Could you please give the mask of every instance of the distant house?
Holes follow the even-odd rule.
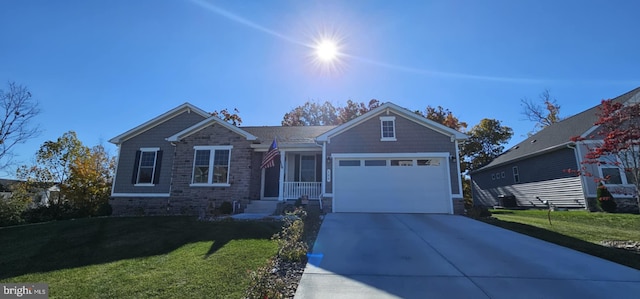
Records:
[[[200,215],[210,213],[224,202],[237,202],[244,207],[258,200],[284,201],[305,197],[322,201],[325,208],[333,212],[453,213],[463,211],[461,180],[457,155],[458,142],[466,138],[464,134],[429,120],[395,104],[387,103],[353,120],[339,126],[284,127],[278,126],[236,127],[190,104],[185,103],[110,140],[119,147],[118,163],[113,186],[111,204],[115,215],[138,214],[183,214]],[[261,162],[275,139],[280,153],[275,159],[273,167],[261,168]]]
[[[545,200],[557,207],[595,209],[596,186],[594,178],[579,176],[564,171],[568,169],[578,170],[581,166],[589,144],[598,140],[591,140],[578,144],[570,141],[571,137],[578,136],[587,137],[598,128],[594,124],[598,118],[598,105],[547,127],[508,150],[487,165],[471,173],[474,204],[484,206],[513,205],[524,207],[546,207]],[[638,209],[634,199],[634,188],[627,180],[625,173],[619,169],[608,165],[589,165],[588,171],[600,178],[612,177],[605,185],[613,192],[622,210]],[[640,101],[640,87],[613,99],[612,101],[634,103]]]
[[[20,181],[19,180],[11,179],[0,179],[0,199],[2,198],[6,198],[10,197],[12,193],[12,189],[15,184],[20,183]]]
[[[42,190],[32,192],[32,199],[33,201],[31,205],[32,207],[44,205],[49,205],[50,200],[57,199],[60,195],[60,189],[58,185],[54,184],[50,184],[49,187]],[[12,179],[0,179],[0,199],[5,199],[11,197],[15,186],[20,183],[24,182],[24,181]]]

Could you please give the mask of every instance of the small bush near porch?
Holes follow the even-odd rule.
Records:
[[[487,222],[511,230],[602,258],[640,270],[640,220],[640,215],[634,214],[623,214],[595,213],[584,211],[551,211],[551,226],[549,223],[547,210],[491,210],[493,218],[483,218]]]
[[[16,227],[0,228],[0,282],[48,282],[51,298],[242,298],[248,285],[250,271],[263,266],[278,250],[276,243],[269,238],[280,229],[282,222],[250,222],[246,221],[202,222],[186,217],[144,217],[140,218],[96,218],[62,221]]]

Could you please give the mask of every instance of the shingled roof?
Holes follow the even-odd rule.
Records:
[[[253,135],[257,136],[260,143],[262,145],[270,146],[274,138],[276,138],[280,146],[287,144],[304,144],[315,143],[316,137],[336,127],[337,126],[256,126],[252,127],[240,127],[241,129],[246,131]]]
[[[546,127],[540,131],[514,146],[500,155],[490,163],[474,172],[479,172],[505,164],[540,154],[560,148],[573,143],[569,140],[575,136],[580,136],[592,129],[598,118],[597,114],[599,110],[600,104],[589,109]],[[614,98],[613,102],[625,102],[635,96],[640,96],[640,87]]]

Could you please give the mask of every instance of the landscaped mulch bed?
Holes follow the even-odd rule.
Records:
[[[303,273],[306,266],[306,261],[300,262],[287,262],[276,257],[271,273],[273,274],[272,279],[276,280],[280,279],[285,283],[286,287],[284,294],[285,298],[294,298],[295,293]],[[307,207],[307,219],[305,219],[304,240],[309,245],[309,251],[311,251],[321,225],[323,217],[318,207],[312,207]]]
[[[640,242],[634,241],[612,240],[608,240],[606,241],[602,241],[601,244],[602,245],[609,247],[617,248],[622,249],[633,252],[637,254],[640,254]]]

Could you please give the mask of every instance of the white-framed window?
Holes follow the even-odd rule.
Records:
[[[624,165],[635,165],[638,158],[638,149],[637,147],[632,150],[622,155],[614,156],[616,155],[611,155],[601,158],[601,163],[598,167],[600,178],[604,179],[603,183],[606,185],[625,185],[634,183],[633,174],[624,170]]]
[[[299,182],[316,182],[316,155],[300,155],[300,164],[299,175],[300,173]]]
[[[492,173],[491,177],[493,181],[494,180],[497,179],[495,177],[495,173]]]
[[[512,169],[513,173],[514,183],[519,183],[520,181],[519,175],[519,171],[518,166],[514,166]]]
[[[440,166],[440,159],[436,158],[432,159],[418,159],[417,161],[417,165],[420,166]]]
[[[381,126],[381,141],[396,141],[395,124],[395,116],[382,116],[381,118],[380,116]]]
[[[392,160],[394,159],[390,160],[390,166],[413,166],[413,160]]]
[[[626,184],[626,179],[625,175],[623,175],[620,168],[613,166],[600,166],[599,169],[601,173],[601,177],[606,180],[603,182],[606,184],[614,184],[618,185],[622,184]]]
[[[194,146],[194,156],[192,182],[191,186],[229,186],[229,178],[230,162],[232,146]]]
[[[364,163],[365,166],[387,166],[387,160],[379,160],[375,159],[373,160],[365,160]]]
[[[151,148],[140,148],[136,154],[134,175],[133,182],[135,186],[153,186],[158,182],[158,178],[159,174],[157,172],[159,166],[160,154],[160,148],[156,147]]]
[[[359,160],[339,160],[338,165],[342,167],[343,166],[361,166],[361,161]]]

